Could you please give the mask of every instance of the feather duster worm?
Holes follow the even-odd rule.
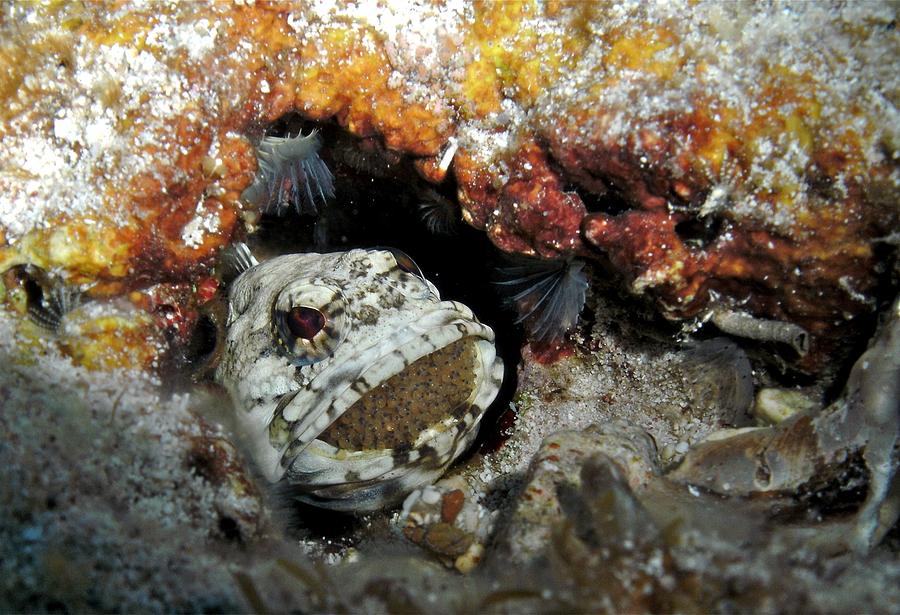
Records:
[[[58,333],[62,326],[62,321],[66,314],[78,308],[82,301],[82,295],[79,289],[61,284],[52,285],[50,292],[42,293],[39,299],[31,303],[28,307],[28,314],[33,322],[51,333]]]
[[[587,277],[583,271],[584,263],[570,256],[556,260],[548,260],[509,255],[510,265],[499,269],[500,280],[495,282],[501,289],[501,293],[507,295],[506,303],[514,308],[518,314],[517,323],[524,323],[529,336],[534,342],[549,343],[560,341],[566,333],[574,328],[585,302],[588,285]]]
[[[249,269],[259,264],[259,262],[245,243],[241,242],[235,242],[221,251],[221,262],[228,271],[227,272],[232,274],[232,277],[236,277]]]
[[[319,156],[322,143],[317,131],[305,135],[299,134],[294,137],[265,136],[258,147],[258,171],[253,183],[242,194],[242,199],[266,211],[272,211],[281,216],[291,205],[300,213],[317,214],[317,203],[323,205],[334,196],[333,175]]]
[[[450,235],[455,233],[458,222],[461,218],[459,206],[454,202],[434,190],[429,188],[421,191],[420,200],[417,206],[423,223],[431,234]]]

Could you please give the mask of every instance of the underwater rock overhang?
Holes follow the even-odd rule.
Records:
[[[897,77],[880,62],[900,48],[889,9],[872,4],[841,13],[824,6],[794,6],[785,18],[793,37],[766,36],[768,9],[713,6],[634,8],[613,14],[596,5],[428,5],[395,12],[389,7],[212,3],[109,10],[98,5],[11,8],[8,22],[20,21],[3,52],[10,70],[4,76],[4,167],[17,170],[3,176],[0,260],[5,268],[22,262],[63,273],[71,283],[92,284],[94,295],[115,295],[161,283],[170,285],[201,280],[216,253],[246,222],[240,195],[255,178],[255,140],[265,126],[294,110],[312,121],[335,121],[358,137],[382,139],[386,147],[413,158],[422,176],[435,183],[454,175],[464,218],[505,251],[551,257],[574,253],[613,264],[633,292],[649,294],[668,319],[695,319],[734,309],[760,319],[794,324],[809,333],[809,352],[793,357],[796,368],[815,373],[872,322],[867,318],[885,298],[891,235],[898,223],[898,173],[893,102],[888,96]]]

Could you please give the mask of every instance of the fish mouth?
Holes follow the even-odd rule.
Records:
[[[477,343],[479,338],[464,337],[414,361],[400,372],[388,378],[364,394],[319,436],[318,440],[347,451],[356,451],[407,448],[411,447],[421,433],[447,420],[460,421],[466,412],[477,381],[479,362]]]
[[[330,373],[322,373],[311,383],[309,392],[302,392],[289,404],[298,415],[292,430],[292,441],[283,454],[281,464],[290,479],[309,483],[338,485],[347,483],[346,462],[355,457],[369,460],[361,473],[353,472],[357,479],[370,481],[394,469],[398,463],[373,463],[375,457],[396,461],[398,455],[421,457],[412,450],[427,448],[435,464],[446,466],[473,437],[478,421],[496,395],[502,380],[502,363],[496,356],[493,330],[477,321],[469,308],[457,302],[445,301],[407,326],[366,349]],[[310,395],[317,398],[316,404],[309,404]],[[300,455],[308,448],[311,454]]]

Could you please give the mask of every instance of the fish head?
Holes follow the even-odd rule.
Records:
[[[231,284],[224,349],[215,377],[231,394],[238,428],[261,472],[272,482],[285,482],[300,500],[324,507],[348,510],[373,510],[395,501],[411,490],[435,480],[472,443],[482,416],[499,391],[504,367],[495,352],[493,330],[480,322],[462,302],[444,301],[410,258],[396,249],[356,250],[340,253],[283,255],[249,268]]]

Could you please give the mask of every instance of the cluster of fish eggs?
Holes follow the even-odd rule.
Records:
[[[320,435],[318,438],[343,450],[374,450],[394,448],[413,443],[422,431],[435,425],[449,416],[460,419],[469,408],[468,402],[475,385],[475,364],[477,357],[474,340],[463,338],[410,364],[407,368],[370,390]]]

